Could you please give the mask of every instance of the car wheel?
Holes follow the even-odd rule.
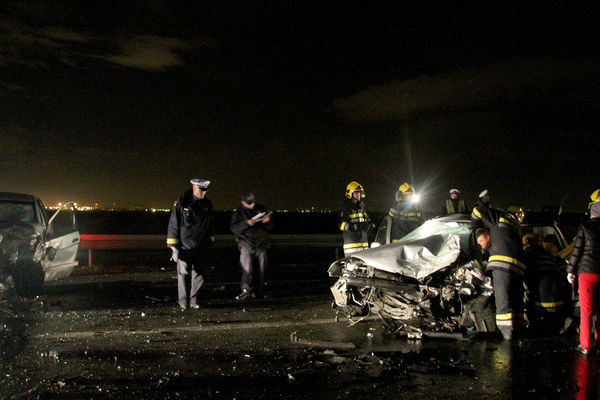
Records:
[[[16,278],[16,284],[17,292],[20,296],[33,297],[40,295],[42,290],[42,286],[44,281],[44,272],[40,263],[27,262],[18,266],[18,270]]]

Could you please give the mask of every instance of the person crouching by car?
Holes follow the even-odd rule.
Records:
[[[182,311],[190,307],[195,309],[199,307],[197,300],[197,294],[204,281],[203,270],[209,263],[209,248],[213,246],[214,238],[213,209],[212,203],[206,196],[210,181],[205,179],[191,179],[192,188],[186,191],[174,204],[168,224],[167,245],[172,251],[172,260],[177,263],[178,292],[178,303]]]
[[[496,324],[504,339],[511,340],[517,337],[524,328],[523,278],[525,270],[525,265],[522,260],[522,248],[519,230],[519,225],[516,219],[511,218],[510,214],[505,214],[498,210],[490,209],[484,216],[482,220],[484,227],[476,229],[475,234],[477,242],[483,250],[487,249],[489,253],[488,263],[485,271],[491,271],[496,310]]]
[[[254,194],[247,192],[242,194],[241,199],[241,206],[234,210],[231,219],[230,228],[236,237],[240,252],[240,264],[242,269],[241,286],[242,291],[235,299],[241,301],[251,298],[263,298],[263,293],[265,269],[267,264],[267,249],[269,249],[271,244],[268,232],[272,227],[273,223],[269,212],[264,205],[256,203]],[[253,254],[258,258],[259,268],[257,282],[253,281]]]
[[[567,269],[567,280],[572,284],[577,276],[580,308],[580,343],[577,350],[586,356],[591,351],[590,328],[592,318],[595,314],[594,339],[596,350],[600,349],[599,333],[600,325],[600,276],[600,188],[591,194],[590,213],[590,219],[579,226],[577,232],[572,252],[569,259],[569,265]]]

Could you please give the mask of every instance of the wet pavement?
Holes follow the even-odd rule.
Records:
[[[476,399],[523,398],[529,399],[600,398],[599,383],[600,358],[581,356],[575,352],[577,337],[574,331],[562,336],[540,337],[505,342],[495,337],[478,337],[471,340],[425,339],[421,341],[395,337],[385,332],[381,322],[374,316],[354,325],[331,308],[330,279],[318,274],[280,275],[269,281],[266,299],[240,303],[233,300],[238,291],[237,282],[212,279],[203,287],[199,309],[182,311],[175,307],[176,283],[173,270],[157,270],[151,272],[80,275],[46,285],[40,298],[0,302],[2,357],[0,381],[0,399],[157,398],[213,398],[234,399],[285,398],[370,399],[374,398],[441,399]]]

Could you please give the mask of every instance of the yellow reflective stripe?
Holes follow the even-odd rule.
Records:
[[[343,231],[344,231],[347,223],[346,222],[342,222],[340,226],[340,230]]]
[[[564,302],[562,301],[558,301],[560,302],[535,302],[535,305],[540,306],[546,308],[552,308],[559,307],[564,305]]]
[[[414,213],[400,212],[400,215],[405,216],[421,216],[421,213]]]
[[[389,211],[388,215],[389,213],[389,217],[390,216],[394,217],[396,214],[392,213],[394,212]]]
[[[361,218],[366,216],[366,214],[364,213],[358,213],[354,214],[351,214],[347,217],[352,218]]]
[[[179,244],[179,239],[177,238],[167,238],[166,242],[168,243],[166,244]]]
[[[349,244],[345,244],[344,243],[343,248],[346,249],[361,247],[368,247],[368,243],[347,243]]]
[[[523,318],[524,317],[523,313],[507,313],[503,314],[496,314],[496,320],[505,321],[514,319]]]
[[[472,212],[472,214],[474,214],[477,218],[481,219],[481,215],[478,209],[476,208],[474,208]]]
[[[516,225],[514,221],[509,220],[502,217],[499,220],[500,223],[504,223],[511,226],[512,227],[517,229],[519,228],[518,225]]]
[[[514,258],[509,257],[500,255],[493,255],[495,256],[490,256],[488,260],[488,263],[492,261],[501,261],[509,263],[517,266],[525,270],[526,268],[525,264],[518,260]]]

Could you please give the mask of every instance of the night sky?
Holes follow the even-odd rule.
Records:
[[[508,7],[504,2],[478,2],[477,7],[457,2],[434,3],[325,1],[316,6],[304,1],[4,1],[0,7],[0,190],[38,194],[47,204],[68,200],[111,206],[169,207],[196,176],[212,179],[209,195],[217,210],[236,207],[241,191],[253,190],[259,201],[274,209],[339,209],[347,182],[355,180],[364,185],[368,209],[387,210],[399,185],[407,180],[424,196],[424,209],[439,210],[450,188],[459,188],[470,206],[482,189],[489,189],[496,207],[516,205],[533,208],[563,204],[567,210],[585,211],[589,194],[600,186],[597,163],[600,97],[599,6],[576,6],[572,1],[552,8],[546,2]]]

